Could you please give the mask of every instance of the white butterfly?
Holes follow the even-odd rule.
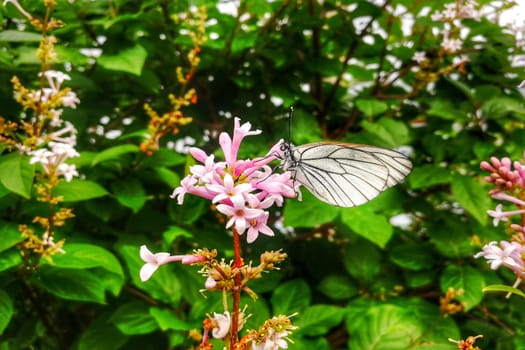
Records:
[[[284,171],[291,171],[293,179],[305,186],[314,196],[327,203],[342,207],[353,207],[369,201],[388,188],[393,186],[402,181],[411,171],[412,165],[409,159],[403,154],[397,151],[369,145],[344,143],[317,142],[298,146],[294,146],[288,142],[282,142],[280,147],[281,153],[279,157],[282,161],[281,166]]]

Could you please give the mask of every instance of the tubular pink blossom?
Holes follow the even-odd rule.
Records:
[[[281,174],[273,174],[272,169],[268,164],[279,157],[282,140],[275,144],[265,157],[252,159],[236,159],[243,137],[260,134],[261,130],[251,130],[251,123],[240,124],[240,118],[235,118],[233,136],[224,132],[219,135],[219,143],[223,152],[225,161],[217,161],[213,155],[208,155],[203,151],[194,147],[190,149],[190,153],[200,164],[190,166],[190,174],[182,180],[180,186],[173,191],[171,197],[177,199],[178,203],[182,205],[185,194],[193,194],[210,200],[214,203],[218,203],[217,210],[228,217],[226,228],[234,227],[240,235],[250,228],[250,244],[260,233],[268,235],[273,234],[263,218],[270,216],[266,209],[275,204],[281,206],[285,197],[295,197],[300,184],[292,179],[289,172]]]
[[[525,201],[519,199],[513,196],[511,196],[503,192],[497,192],[491,195],[492,198],[499,200],[504,200],[515,204],[519,206],[525,206]]]
[[[147,281],[160,266],[170,262],[180,261],[184,264],[192,264],[204,261],[206,259],[202,256],[190,255],[171,255],[166,252],[152,253],[145,244],[140,247],[140,257],[145,263],[142,267],[139,273],[142,282]]]
[[[525,213],[525,210],[520,210],[508,211],[506,212],[502,211],[502,205],[498,204],[495,211],[491,210],[487,210],[488,216],[489,215],[494,218],[493,222],[494,226],[498,225],[499,221],[508,221],[508,216],[519,215]]]
[[[195,147],[191,147],[189,150],[190,154],[197,160],[202,163],[206,163],[205,162],[208,157],[208,156],[205,152],[200,149]]]

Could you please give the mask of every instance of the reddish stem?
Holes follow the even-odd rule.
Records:
[[[233,350],[235,346],[238,342],[238,327],[239,321],[241,285],[242,282],[240,272],[235,277],[234,283],[235,283],[234,287],[232,290],[233,304],[231,330],[231,338],[230,349]],[[234,262],[233,269],[235,270],[241,267],[243,263],[241,256],[240,245],[240,237],[238,233],[235,228],[232,231],[233,235],[234,257]]]

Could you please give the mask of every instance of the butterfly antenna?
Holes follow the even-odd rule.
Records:
[[[288,144],[291,144],[292,142],[292,120],[293,112],[294,110],[292,105],[289,110],[289,131],[288,140]]]

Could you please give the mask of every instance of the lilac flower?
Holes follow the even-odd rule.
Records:
[[[525,201],[519,199],[506,193],[502,192],[495,192],[497,193],[492,193],[491,196],[494,199],[500,200],[504,200],[512,203],[517,205],[521,207],[525,207]]]
[[[522,257],[525,252],[525,247],[517,242],[500,241],[499,246],[497,242],[493,241],[483,247],[481,252],[477,253],[474,258],[484,257],[490,265],[491,269],[495,270],[502,266],[509,268],[521,279],[525,278],[525,269],[524,262]]]
[[[425,61],[426,59],[426,53],[424,52],[415,52],[413,56],[412,55],[412,60],[413,60],[419,64]]]
[[[453,39],[446,37],[442,40],[441,46],[443,49],[452,53],[457,51],[461,49],[463,42],[459,39]]]
[[[210,276],[208,276],[206,280],[204,285],[207,290],[214,290],[217,284],[217,282]]]
[[[223,184],[210,184],[205,187],[211,191],[218,194],[213,198],[212,202],[214,203],[228,199],[233,200],[234,197],[240,197],[240,199],[244,199],[244,194],[255,189],[251,185],[247,183],[235,185],[233,179],[231,175],[227,173],[224,176],[223,180]]]
[[[63,175],[65,179],[68,183],[69,182],[75,177],[79,176],[79,174],[77,170],[75,165],[68,164],[64,163],[62,163],[57,167],[58,173],[58,175]]]
[[[43,165],[49,164],[49,158],[53,156],[53,153],[46,149],[37,149],[39,150],[31,151],[29,153],[31,156],[29,163],[32,164],[40,163]]]
[[[61,84],[66,80],[71,80],[70,76],[62,72],[53,70],[48,70],[42,73],[39,73],[39,76],[44,75],[48,81],[49,85],[52,89],[56,91],[60,90]]]
[[[229,333],[231,324],[231,317],[229,312],[227,311],[226,311],[222,314],[218,313],[214,313],[214,315],[213,319],[217,325],[217,327],[212,328],[212,336],[217,339],[223,339]]]
[[[62,175],[68,183],[72,178],[79,175],[75,165],[71,165],[64,162],[70,158],[79,156],[78,152],[73,147],[71,144],[50,141],[48,145],[50,149],[43,148],[28,152],[31,157],[29,162],[32,164],[40,163],[42,166],[46,174],[53,174],[58,176]]]
[[[299,184],[292,180],[289,173],[279,174],[273,174],[272,170],[268,164],[275,159],[281,140],[272,148],[265,157],[253,159],[237,159],[240,146],[244,137],[261,134],[261,130],[251,130],[250,123],[241,124],[239,118],[234,118],[234,134],[231,136],[224,132],[219,135],[219,142],[226,161],[217,162],[213,155],[208,155],[203,151],[197,148],[191,148],[190,153],[201,164],[190,167],[190,174],[181,181],[181,186],[174,190],[171,197],[178,200],[179,205],[183,203],[185,194],[193,194],[207,199],[217,204],[217,210],[228,217],[226,228],[234,227],[240,235],[248,231],[247,240],[251,244],[260,234],[273,235],[273,231],[268,227],[267,222],[269,214],[266,210],[274,204],[281,206],[285,197],[295,197]]]
[[[288,345],[286,340],[290,332],[285,330],[280,332],[275,331],[274,329],[270,328],[268,331],[268,335],[263,341],[258,344],[255,342],[252,343],[252,350],[270,350],[287,349]]]
[[[75,92],[70,91],[65,95],[67,96],[62,97],[62,102],[63,106],[73,108],[75,109],[77,104],[81,102],[80,101],[77,96]]]
[[[269,213],[264,211],[262,214],[250,220],[249,219],[249,224],[247,234],[247,242],[250,243],[254,242],[258,237],[259,233],[261,233],[270,236],[274,236],[274,234],[267,224]]]
[[[257,209],[247,208],[244,198],[236,197],[232,197],[231,199],[233,206],[226,204],[221,204],[217,205],[217,210],[222,213],[226,215],[230,218],[226,225],[226,228],[230,228],[234,225],[236,230],[238,234],[243,234],[248,226],[249,225],[248,221],[257,217],[265,213],[261,209]]]
[[[173,256],[166,252],[152,253],[144,244],[140,248],[140,257],[145,263],[141,269],[139,274],[142,282],[147,281],[160,266],[167,263],[175,261],[180,261],[184,264],[192,264],[203,261],[205,258],[201,256],[195,255],[175,255]]]
[[[489,215],[494,218],[493,223],[494,226],[498,226],[499,221],[508,221],[508,217],[510,216],[524,214],[525,210],[520,210],[508,211],[506,212],[502,211],[502,205],[498,204],[495,211],[491,210],[487,210],[488,216]]]
[[[479,21],[481,18],[481,12],[476,9],[477,5],[476,1],[472,0],[468,0],[464,1],[457,1],[444,5],[445,9],[442,11],[438,11],[431,15],[431,19],[435,21],[450,22],[457,19],[463,19],[470,18]]]

